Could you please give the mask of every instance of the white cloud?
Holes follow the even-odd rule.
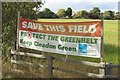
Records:
[[[102,10],[104,11],[108,9],[106,8],[113,10],[113,7],[115,7],[114,11],[115,10],[119,7],[115,6],[111,6],[113,5],[107,6],[109,5],[108,3],[106,7],[106,3],[112,2],[117,4],[119,1],[120,0],[86,0],[88,1],[80,0],[45,0],[45,4],[42,6],[41,11],[45,9],[43,8],[48,8],[54,12],[56,12],[61,8],[67,9],[65,8],[70,7],[76,12],[77,9],[77,11],[83,9],[84,9],[88,11],[94,7],[97,6]],[[86,1],[88,3],[85,4]],[[82,3],[83,1],[84,3]]]
[[[117,2],[118,4],[119,0],[90,0],[86,2],[90,2],[92,4],[97,5],[106,3],[111,2]]]

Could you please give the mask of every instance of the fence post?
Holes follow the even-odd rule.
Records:
[[[53,76],[53,69],[52,71],[53,67],[53,57],[49,55],[48,56],[48,74],[49,78],[52,78]]]
[[[104,78],[105,76],[105,63],[103,62],[100,63],[101,66],[99,70],[99,72],[101,76],[101,78]]]
[[[0,0],[0,70],[1,68],[0,73],[0,79],[2,79],[2,61],[1,63],[2,59],[2,2]]]
[[[105,63],[105,75],[112,75],[112,70],[111,63],[107,63],[106,65]]]
[[[15,54],[11,56],[11,61],[14,60],[18,61],[17,60],[17,55]],[[11,64],[13,69],[17,70],[17,64],[13,63]]]
[[[16,42],[15,46],[16,44],[15,49],[18,54],[19,50],[19,29],[18,31],[19,27],[19,24],[20,12],[18,12],[18,16],[17,29],[17,38]],[[18,59],[18,55],[14,54],[11,58],[12,61],[12,59],[17,60]],[[12,64],[13,68],[17,70],[17,64]]]

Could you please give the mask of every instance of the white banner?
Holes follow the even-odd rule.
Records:
[[[54,34],[56,35],[52,34],[48,34],[33,32],[26,31],[20,30],[19,33],[19,46],[22,47],[38,50],[43,51],[56,53],[65,54],[72,55],[83,56],[90,57],[99,58],[100,56],[100,50],[101,38],[99,37],[90,37],[74,36],[58,35]]]

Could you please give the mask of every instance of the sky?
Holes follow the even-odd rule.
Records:
[[[48,8],[52,11],[56,13],[59,9],[65,9],[65,10],[69,7],[71,7],[74,12],[80,11],[81,10],[85,10],[89,11],[93,9],[93,7],[99,7],[99,8],[101,11],[102,12],[109,10],[111,10],[117,12],[118,12],[118,3],[120,0],[86,0],[88,1],[82,0],[45,0],[45,2],[41,9],[41,11],[45,9],[46,8]]]

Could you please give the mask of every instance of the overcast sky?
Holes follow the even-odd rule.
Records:
[[[49,8],[51,11],[56,12],[60,9],[63,8],[64,9],[68,9],[66,8],[71,7],[72,8],[74,12],[81,10],[85,10],[89,11],[93,9],[93,7],[100,7],[98,8],[102,11],[100,12],[103,12],[107,10],[111,10],[117,12],[118,10],[118,3],[120,0],[91,0],[87,1],[79,0],[45,0],[45,4],[42,6],[41,11],[45,9],[43,8]]]

